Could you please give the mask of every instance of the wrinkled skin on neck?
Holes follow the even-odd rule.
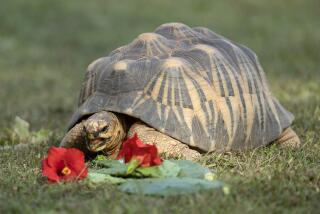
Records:
[[[102,111],[92,115],[88,119],[83,122],[84,128],[84,133],[83,131],[86,146],[89,151],[94,152],[99,152],[101,151],[107,155],[113,155],[120,146],[122,141],[125,137],[125,129],[124,124],[121,117],[118,116],[111,112]]]

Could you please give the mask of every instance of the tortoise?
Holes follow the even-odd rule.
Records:
[[[81,149],[88,155],[101,153],[110,157],[116,157],[123,140],[136,133],[145,143],[153,144],[157,146],[160,153],[192,160],[199,158],[203,152],[213,152],[242,151],[267,145],[273,142],[277,142],[281,145],[297,147],[300,143],[299,138],[290,126],[294,118],[292,114],[286,110],[272,94],[267,83],[266,77],[255,53],[245,46],[234,42],[204,27],[196,27],[192,28],[182,23],[167,23],[158,27],[154,32],[141,34],[129,44],[118,48],[105,57],[100,58],[89,65],[81,88],[78,107],[72,117],[68,127],[68,132],[62,140],[60,146],[65,147],[77,147]]]

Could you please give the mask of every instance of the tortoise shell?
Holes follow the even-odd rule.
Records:
[[[267,144],[276,139],[285,128],[289,127],[293,119],[293,115],[282,107],[278,101],[272,96],[268,87],[265,75],[255,53],[246,47],[231,41],[203,27],[191,28],[181,23],[169,23],[159,26],[153,33],[144,33],[140,35],[129,44],[116,49],[107,56],[99,59],[89,65],[80,93],[79,105],[70,122],[69,129],[85,116],[104,110],[126,114],[139,119],[154,128],[184,143],[205,151],[216,151],[239,150],[257,147]]]

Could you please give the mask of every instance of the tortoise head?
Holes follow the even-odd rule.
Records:
[[[122,126],[121,125],[115,115],[109,112],[103,111],[95,114],[91,116],[85,121],[84,122],[84,131],[86,146],[90,151],[94,152],[98,152],[110,147],[112,148],[114,143],[119,143],[114,141],[117,136],[117,132],[119,128],[118,126]]]

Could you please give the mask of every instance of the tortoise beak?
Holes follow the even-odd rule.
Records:
[[[93,152],[98,152],[106,148],[107,145],[110,139],[100,139],[102,138],[98,139],[90,140],[87,138],[86,139],[86,144],[88,149]]]

